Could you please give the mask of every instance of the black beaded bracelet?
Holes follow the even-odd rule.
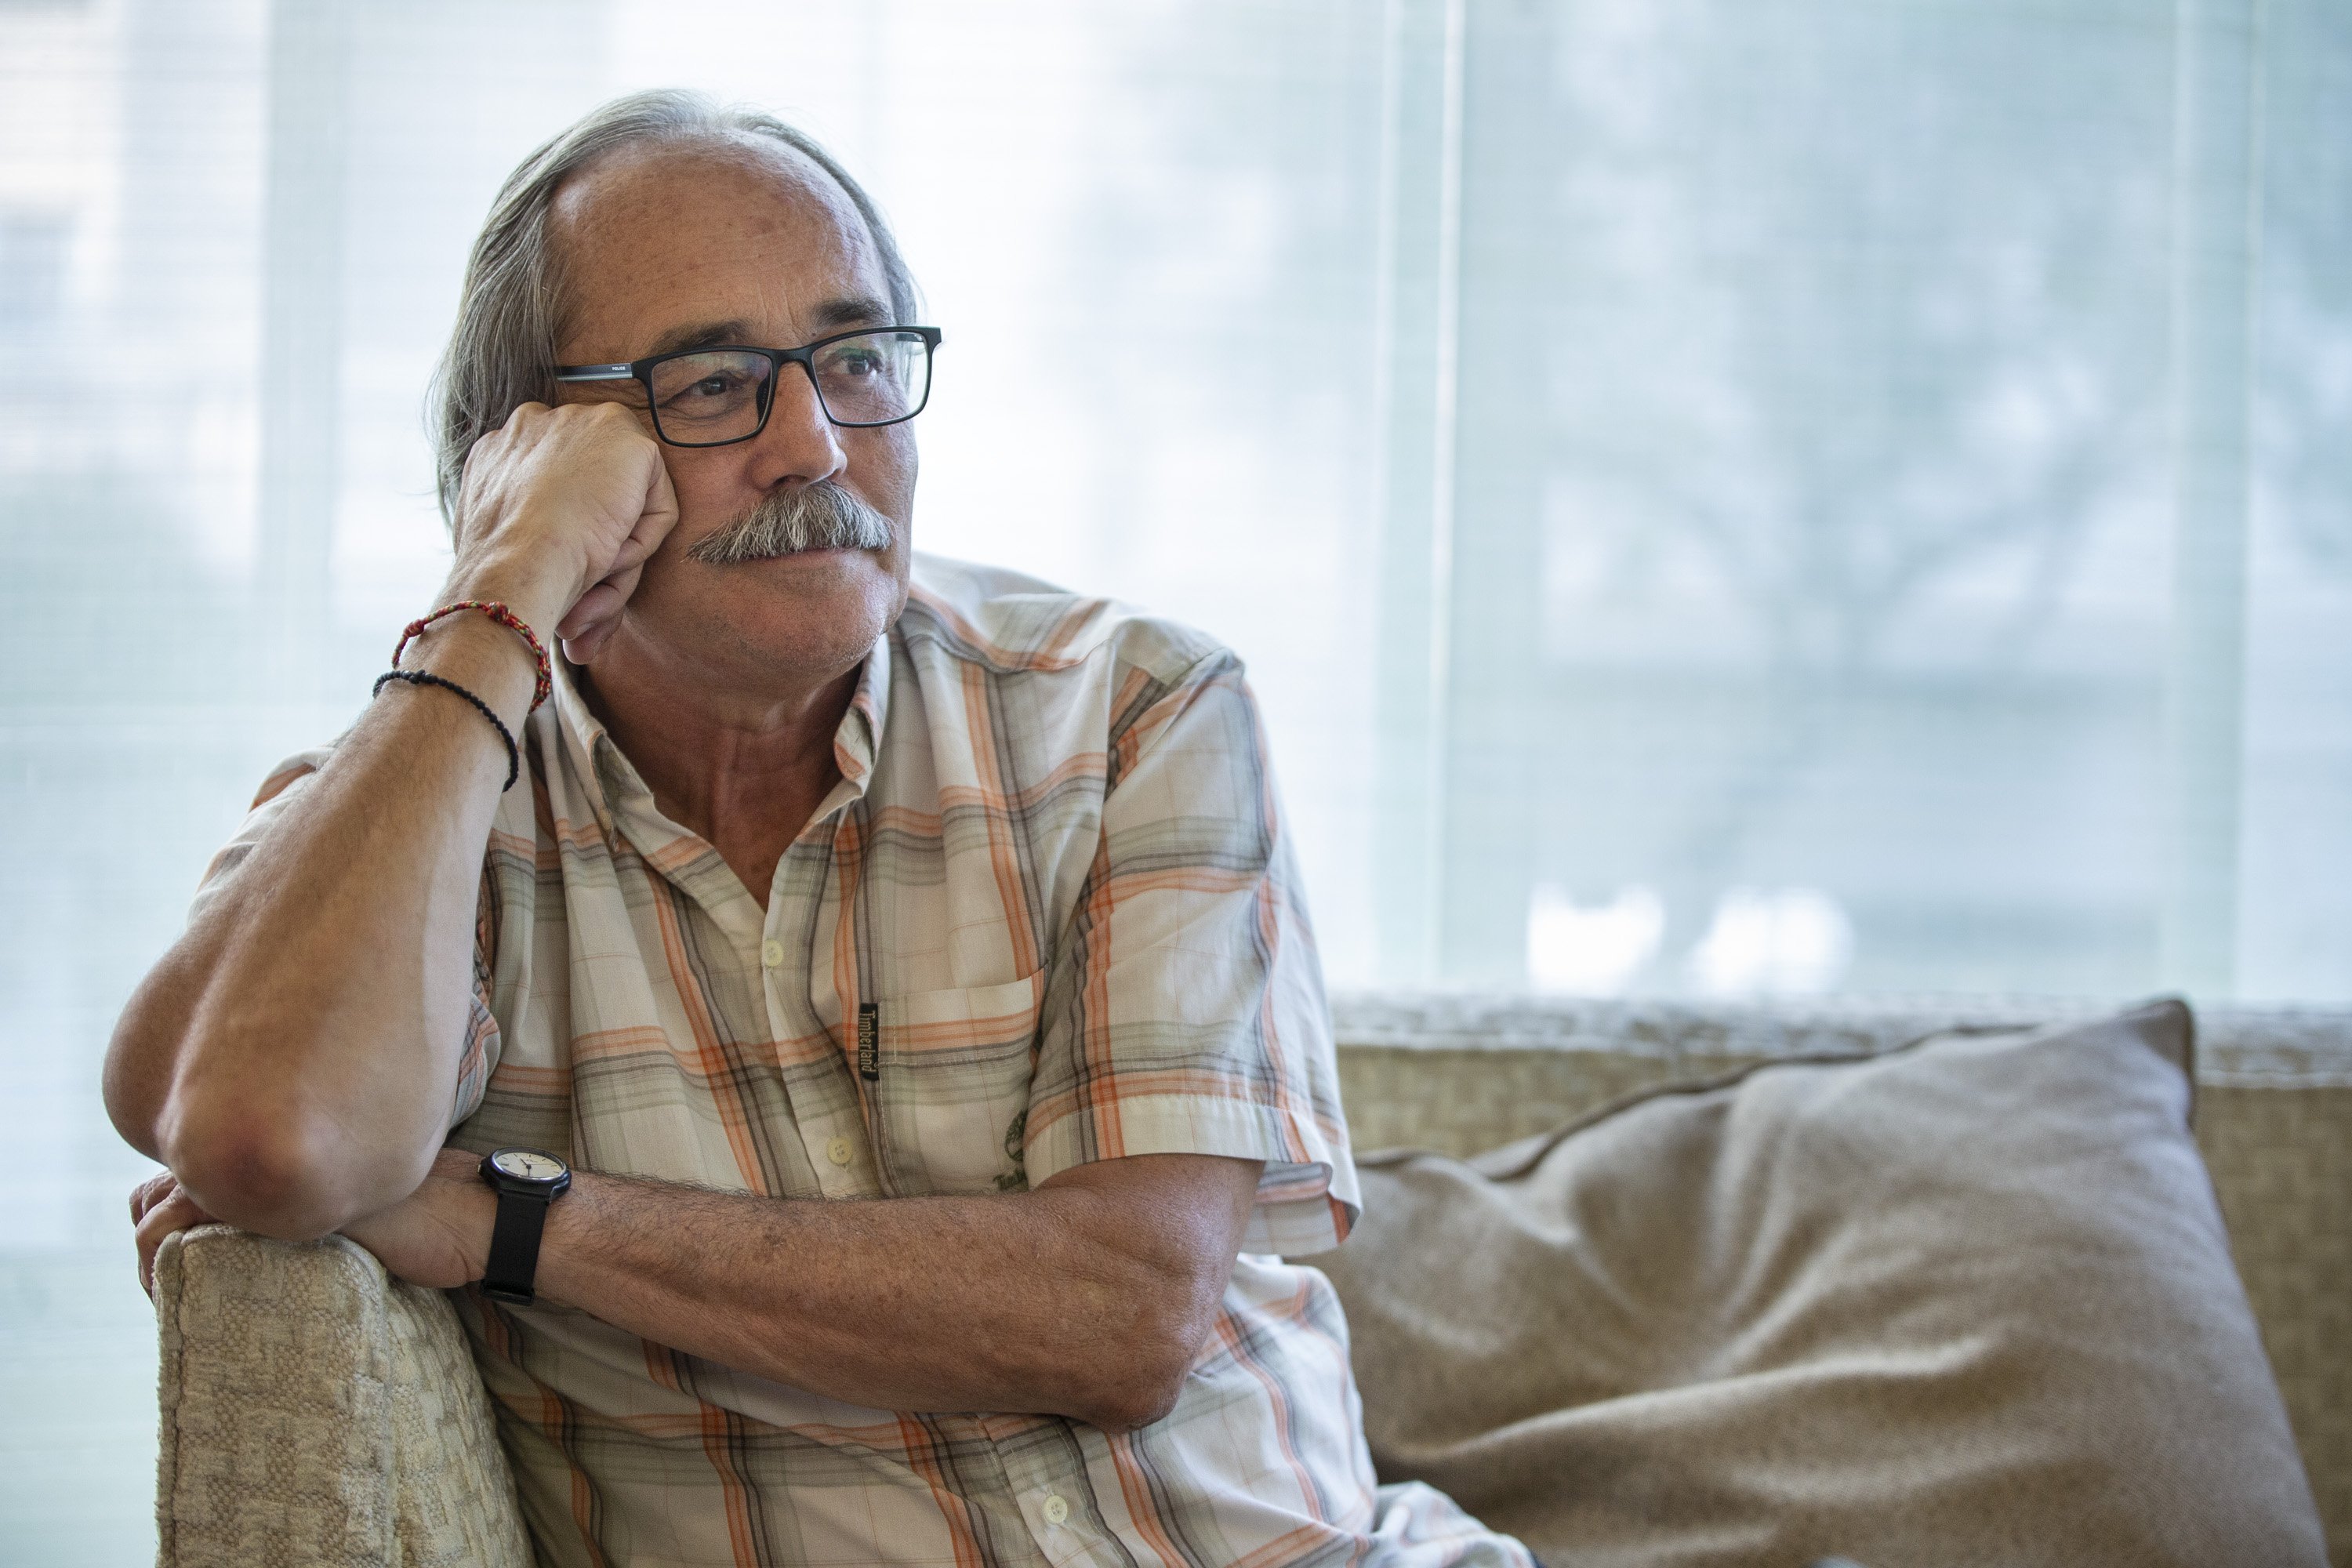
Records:
[[[457,683],[425,671],[393,669],[379,677],[372,689],[372,697],[380,694],[386,682],[397,680],[417,686],[433,686],[453,692],[472,705],[492,724],[506,747],[509,762],[509,772],[501,791],[511,789],[520,775],[520,751],[513,734],[489,705],[475,693]]]

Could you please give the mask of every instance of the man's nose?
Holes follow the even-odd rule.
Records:
[[[810,377],[798,364],[785,364],[776,383],[772,407],[762,431],[749,444],[754,463],[753,481],[762,489],[791,481],[812,482],[835,477],[845,462],[835,427],[828,418]]]

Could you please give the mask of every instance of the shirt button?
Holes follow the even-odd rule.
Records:
[[[854,1152],[851,1141],[845,1136],[835,1136],[829,1141],[825,1150],[828,1160],[836,1166],[846,1166],[851,1161]]]
[[[769,939],[762,943],[761,957],[765,966],[771,968],[780,967],[783,962],[784,951],[782,942],[773,939]]]
[[[1057,1526],[1063,1524],[1068,1517],[1069,1506],[1066,1500],[1057,1494],[1048,1494],[1042,1503],[1041,1512],[1047,1522]]]

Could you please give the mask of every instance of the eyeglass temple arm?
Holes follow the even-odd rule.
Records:
[[[634,379],[634,372],[628,363],[560,367],[555,372],[555,380],[567,383],[590,382]]]

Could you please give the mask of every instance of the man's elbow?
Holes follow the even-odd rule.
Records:
[[[167,1105],[160,1130],[161,1155],[191,1199],[219,1220],[256,1233],[294,1242],[316,1239],[403,1196],[424,1179],[423,1166],[402,1186],[406,1172],[372,1172],[341,1129],[295,1110],[255,1104],[205,1103]]]
[[[1081,1418],[1115,1436],[1158,1423],[1173,1410],[1195,1363],[1208,1325],[1187,1317],[1181,1321],[1161,1321],[1143,1328],[1107,1354]]]
[[[1082,1418],[1111,1436],[1123,1435],[1154,1424],[1171,1413],[1180,1398],[1184,1379],[1147,1379],[1130,1375],[1116,1387],[1105,1391]]]
[[[103,1103],[112,1124],[129,1144],[152,1159],[163,1160],[162,1125],[187,1037],[185,1020],[194,1010],[194,1001],[186,966],[175,948],[141,982],[117,1019],[103,1063],[101,1083]]]

